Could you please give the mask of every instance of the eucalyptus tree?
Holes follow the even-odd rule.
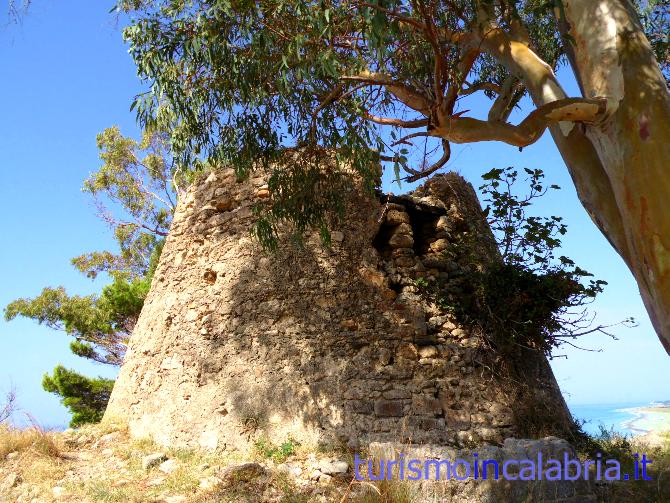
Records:
[[[232,164],[242,173],[259,166],[273,166],[270,181],[271,201],[254,229],[261,239],[272,243],[276,222],[286,219],[298,227],[327,226],[328,215],[347,176],[344,170],[329,173],[326,182],[315,175],[325,156],[332,155],[372,181],[379,160],[395,170],[397,178],[413,181],[432,175],[450,160],[450,144],[489,141],[503,142],[521,149],[535,142],[548,129],[569,170],[584,208],[633,272],[652,321],[666,349],[670,349],[670,177],[665,175],[670,152],[670,96],[668,92],[670,8],[666,1],[598,0],[281,0],[122,0],[117,7],[131,17],[125,35],[141,76],[150,87],[134,103],[141,123],[171,131],[171,144],[181,164],[192,166],[200,160]],[[582,93],[570,98],[554,74],[561,62],[571,66]],[[408,160],[408,147],[435,144],[441,149],[432,161],[414,167]],[[467,116],[468,100],[481,91],[492,100],[486,119]],[[519,124],[508,123],[510,113],[525,94],[535,106]]]

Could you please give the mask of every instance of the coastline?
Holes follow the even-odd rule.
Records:
[[[670,432],[670,407],[666,404],[661,404],[663,405],[638,407],[622,410],[633,415],[633,418],[623,422],[622,426],[632,432],[634,436],[643,436],[647,438],[657,437],[662,433],[666,433]]]

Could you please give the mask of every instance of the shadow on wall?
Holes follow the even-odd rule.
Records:
[[[455,298],[468,288],[465,266],[457,253],[449,257],[445,252],[459,242],[459,235],[474,234],[475,249],[459,255],[480,257],[483,263],[495,256],[494,244],[472,187],[456,174],[438,176],[412,194],[386,201],[364,196],[352,187],[343,192],[348,217],[334,235],[332,248],[323,248],[317,235],[307,235],[301,248],[284,241],[276,254],[266,254],[249,235],[254,205],[266,201],[267,191],[260,177],[237,183],[231,170],[216,172],[190,190],[180,203],[157,270],[104,418],[125,421],[134,436],[150,436],[163,445],[248,450],[261,435],[278,444],[290,438],[305,444],[346,444],[352,449],[372,441],[396,441],[461,446],[486,442],[500,444],[506,437],[549,434],[562,435],[569,431],[570,417],[544,355],[532,352],[521,354],[513,363],[497,355],[477,330],[460,325],[454,317],[421,294],[421,283],[440,280]]]
[[[481,258],[495,256],[473,189],[461,178],[453,174],[435,179],[411,196],[382,203],[353,192],[347,194],[349,218],[334,235],[332,250],[322,247],[317,234],[307,236],[302,248],[286,241],[274,255],[264,253],[254,242],[225,239],[208,254],[211,263],[220,262],[219,272],[207,267],[202,274],[202,291],[227,290],[217,308],[203,316],[208,358],[199,361],[199,386],[218,389],[222,430],[233,428],[240,439],[250,440],[261,434],[279,443],[290,437],[298,441],[347,444],[351,449],[375,440],[462,445],[490,442],[500,444],[505,437],[546,433],[566,434],[570,418],[545,357],[530,350],[511,366],[500,359],[474,329],[458,325],[455,319],[421,296],[416,281],[442,279],[457,293],[465,287],[462,265],[445,257],[444,251],[459,233],[477,232],[482,236],[475,251]],[[536,417],[526,425],[523,410]]]

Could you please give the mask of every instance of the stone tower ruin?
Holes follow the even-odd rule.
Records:
[[[344,195],[347,216],[332,236],[332,246],[323,246],[317,234],[307,234],[302,247],[283,240],[275,253],[266,253],[248,232],[254,220],[252,207],[269,196],[262,177],[238,181],[232,170],[216,171],[192,187],[179,205],[152,284],[106,412],[106,419],[127,422],[133,435],[150,437],[167,446],[199,446],[210,449],[246,449],[260,434],[275,442],[286,441],[346,444],[351,448],[374,441],[404,441],[450,445],[487,442],[500,444],[505,437],[538,434],[564,435],[570,428],[570,417],[548,363],[542,354],[531,350],[518,354],[514,379],[502,370],[511,366],[487,344],[485,334],[459,324],[449,312],[421,294],[421,285],[436,279],[446,282],[455,296],[463,288],[464,266],[458,256],[476,256],[482,267],[499,257],[473,188],[457,174],[438,175],[407,196],[375,198],[363,195],[354,185]],[[460,242],[473,243],[467,253],[445,254]],[[537,420],[530,425],[527,410]]]

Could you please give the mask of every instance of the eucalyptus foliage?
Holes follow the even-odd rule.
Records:
[[[338,176],[312,190],[325,158],[336,154],[338,171],[347,166],[373,186],[378,172],[371,166],[381,161],[394,170],[396,178],[414,180],[433,173],[448,162],[451,148],[446,140],[427,139],[437,111],[426,104],[435,104],[445,116],[464,113],[470,95],[481,90],[493,99],[498,93],[506,96],[496,112],[503,121],[527,91],[524,86],[490,55],[482,51],[469,61],[468,49],[453,34],[479,31],[484,18],[495,20],[498,26],[527,37],[535,53],[554,68],[562,63],[568,41],[557,25],[555,12],[563,7],[560,1],[424,0],[409,2],[405,0],[273,0],[260,2],[245,0],[120,0],[117,9],[131,15],[124,36],[147,90],[132,103],[141,124],[170,132],[170,141],[180,165],[195,170],[204,162],[234,167],[241,176],[256,168],[268,170],[274,187],[270,207],[261,209],[258,235],[265,244],[271,243],[278,220],[294,223],[301,231],[305,224],[324,228],[331,206],[319,204],[303,206],[290,199],[295,195],[303,203],[305,190],[327,201],[333,200],[345,182]],[[664,2],[644,1],[638,5],[661,61],[667,63],[668,50]],[[294,151],[305,153],[301,168],[291,177],[295,162]],[[404,128],[427,128],[427,132],[404,136]]]
[[[185,176],[175,171],[167,140],[167,134],[154,132],[145,132],[140,141],[123,136],[117,127],[110,127],[97,136],[97,146],[100,151],[101,167],[86,179],[82,190],[92,196],[99,216],[111,228],[119,252],[104,251],[87,253],[72,259],[72,264],[81,272],[94,279],[99,272],[107,272],[115,278],[131,279],[144,277],[150,267],[152,253],[167,235],[175,207],[178,187],[187,183]]]

